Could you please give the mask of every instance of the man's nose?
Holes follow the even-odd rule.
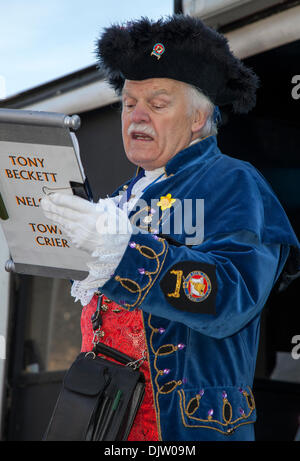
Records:
[[[149,114],[147,110],[143,105],[137,104],[136,104],[132,112],[131,111],[132,120],[133,122],[138,123],[147,122],[145,123],[150,122],[150,119]]]

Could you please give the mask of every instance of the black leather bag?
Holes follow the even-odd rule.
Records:
[[[143,373],[138,370],[141,360],[135,360],[124,354],[97,341],[94,345],[93,351],[80,353],[66,374],[64,379],[62,388],[52,415],[49,425],[43,438],[44,441],[123,441],[127,439],[137,412],[142,402],[145,389],[145,381]],[[101,306],[101,297],[92,320],[95,334],[99,331],[99,322],[94,321],[99,317]],[[96,354],[100,353],[119,361],[120,363],[113,362]]]

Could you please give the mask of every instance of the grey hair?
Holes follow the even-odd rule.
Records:
[[[198,136],[202,138],[213,135],[217,135],[218,131],[217,125],[213,118],[214,110],[215,107],[211,100],[198,88],[190,84],[186,84],[187,88],[189,100],[189,115],[195,110],[200,110],[206,114],[206,120],[204,125],[201,129]]]

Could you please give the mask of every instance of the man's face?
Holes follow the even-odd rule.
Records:
[[[195,132],[199,125],[195,126],[195,115],[190,109],[188,102],[187,87],[184,83],[174,80],[163,78],[155,78],[140,81],[126,80],[123,90],[122,97],[123,106],[122,113],[122,132],[124,148],[129,161],[148,170],[164,166],[174,155],[186,147],[195,137]]]

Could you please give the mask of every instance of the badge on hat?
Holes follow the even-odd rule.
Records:
[[[158,61],[160,59],[162,55],[165,51],[165,48],[163,44],[161,43],[156,43],[153,48],[153,50],[151,54],[151,56],[153,55],[157,57]]]

